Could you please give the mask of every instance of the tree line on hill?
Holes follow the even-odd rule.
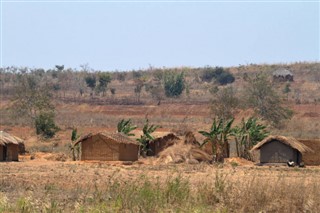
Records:
[[[57,66],[53,70],[19,68],[11,67],[5,69],[1,69],[1,93],[8,93],[15,104],[12,111],[16,117],[24,117],[30,121],[30,124],[35,126],[37,134],[43,135],[50,138],[54,136],[55,132],[59,130],[54,121],[55,115],[55,108],[53,102],[54,96],[57,91],[63,90],[63,96],[71,88],[78,88],[80,96],[83,95],[85,87],[90,88],[90,96],[99,95],[105,96],[108,88],[113,96],[116,94],[116,89],[107,87],[114,80],[124,82],[128,73],[94,72],[84,65],[83,70],[76,72],[70,69],[65,70],[63,66]],[[197,71],[202,82],[211,82],[212,87],[210,88],[212,107],[212,112],[215,116],[226,120],[234,117],[239,109],[253,109],[256,115],[273,125],[279,127],[285,119],[289,119],[292,115],[292,111],[283,105],[281,98],[273,87],[272,83],[264,73],[260,73],[246,76],[246,81],[245,88],[239,92],[232,85],[236,78],[228,70],[221,67],[205,67]],[[156,69],[151,72],[151,77],[140,71],[131,71],[134,84],[133,92],[139,102],[141,92],[143,88],[160,104],[163,99],[168,98],[178,99],[184,92],[190,93],[190,88],[186,81],[186,71],[171,69]]]

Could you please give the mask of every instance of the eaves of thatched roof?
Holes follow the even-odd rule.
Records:
[[[283,77],[290,75],[288,76],[293,76],[292,72],[286,69],[279,69],[273,72],[273,76],[285,76]]]
[[[292,137],[278,136],[271,136],[273,135],[269,136],[254,146],[251,150],[252,151],[260,149],[263,145],[270,142],[275,140],[287,145],[297,150],[302,153],[307,152],[313,152],[310,148],[300,142],[296,139]]]
[[[108,140],[108,139],[118,143],[128,144],[132,144],[137,145],[139,144],[135,141],[131,139],[127,136],[120,133],[112,133],[101,132],[94,134],[90,133],[82,137],[75,142],[75,146],[76,145],[84,141],[85,141],[90,138],[95,137],[99,137],[103,139],[104,140]]]
[[[10,144],[14,144],[18,145],[24,142],[23,141],[22,139],[15,136],[9,134],[9,133],[2,131],[0,131],[0,145],[4,146]]]
[[[155,139],[150,141],[150,143],[154,143],[158,141],[163,141],[176,140],[180,140],[180,138],[173,133],[170,133],[161,137],[155,138]]]

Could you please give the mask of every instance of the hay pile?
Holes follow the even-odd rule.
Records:
[[[159,154],[159,158],[158,162],[167,164],[170,163],[183,163],[196,164],[200,162],[210,162],[212,159],[210,155],[209,155],[198,147],[194,145],[190,144],[186,144],[182,141],[166,149]]]

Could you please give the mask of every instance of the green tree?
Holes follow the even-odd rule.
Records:
[[[255,112],[265,120],[269,122],[275,126],[280,127],[283,121],[292,117],[292,112],[290,109],[283,107],[281,99],[277,93],[274,89],[272,83],[268,79],[266,75],[260,73],[251,78],[248,79],[247,84],[245,89],[246,97],[246,102],[248,106],[253,108]]]
[[[122,133],[128,136],[132,136],[136,135],[132,133],[129,133],[137,128],[137,126],[136,126],[131,123],[131,119],[125,120],[126,119],[122,119],[119,123],[118,121],[117,127],[117,131],[120,133]]]
[[[93,96],[93,92],[96,86],[96,78],[93,74],[92,76],[89,76],[85,77],[85,81],[87,85],[87,88],[88,86],[91,90],[91,91],[90,95]]]
[[[110,82],[111,82],[111,78],[110,74],[106,73],[100,73],[99,76],[99,82],[98,89],[100,93],[101,91],[104,97],[105,95],[106,90],[107,92],[107,87]]]
[[[139,136],[141,137],[136,140],[140,143],[140,150],[141,154],[145,157],[149,148],[149,142],[152,140],[154,140],[154,138],[151,134],[158,128],[161,126],[155,125],[150,125],[149,127],[149,121],[150,120],[146,119],[143,129],[143,135]]]
[[[40,114],[36,116],[35,121],[36,133],[37,135],[41,135],[45,138],[52,138],[59,129],[56,125],[54,121],[54,113],[52,112],[41,112]]]
[[[180,74],[172,72],[166,72],[164,76],[164,85],[165,95],[172,98],[175,97],[180,97],[185,88],[185,81],[184,74],[182,71]]]

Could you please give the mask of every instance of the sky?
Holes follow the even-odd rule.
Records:
[[[58,65],[73,68],[80,69],[80,65],[86,64],[94,70],[110,71],[119,70],[145,69],[149,67],[172,67],[235,66],[248,64],[309,62],[320,61],[320,5],[319,1],[180,1],[82,1],[32,0],[0,0],[1,24],[0,67],[12,66],[50,69]]]

